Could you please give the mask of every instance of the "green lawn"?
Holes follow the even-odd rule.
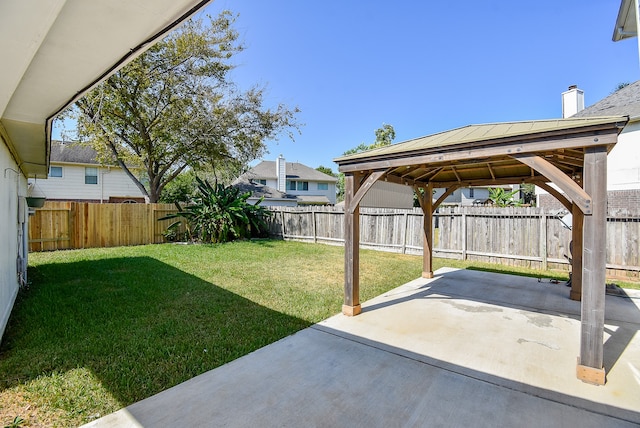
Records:
[[[182,245],[170,244],[30,254],[29,287],[20,292],[0,349],[0,425],[8,424],[18,415],[26,420],[25,426],[66,426],[82,424],[163,390],[282,338],[340,311],[343,295],[343,247],[266,240],[215,245]],[[420,276],[422,269],[421,257],[362,250],[361,255],[361,300],[365,301]],[[450,266],[531,275],[541,275],[534,271],[503,266],[435,259],[435,267]]]

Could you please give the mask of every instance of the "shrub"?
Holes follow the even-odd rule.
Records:
[[[247,201],[251,195],[250,191],[243,193],[238,188],[217,183],[212,185],[207,181],[196,177],[197,186],[196,195],[191,203],[183,206],[176,202],[178,211],[160,219],[177,219],[167,230],[172,230],[184,223],[190,239],[208,243],[226,242],[238,239],[247,239],[253,237],[264,237],[268,235],[268,227],[266,219],[270,214],[265,208],[260,206],[261,198],[254,206]]]

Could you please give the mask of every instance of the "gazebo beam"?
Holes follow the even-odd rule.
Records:
[[[617,138],[617,131],[605,134],[601,134],[596,137],[590,134],[568,138],[565,136],[525,142],[518,140],[511,142],[492,141],[493,146],[477,148],[473,148],[473,157],[481,159],[489,157],[504,156],[508,154],[516,154],[537,153],[556,150],[559,145],[566,149],[611,145],[615,145]],[[422,164],[437,166],[449,164],[456,161],[469,159],[471,150],[461,147],[456,148],[450,147],[445,151],[436,149],[433,153],[418,154],[385,159],[373,159],[341,164],[338,171],[345,173],[366,170],[375,170]]]
[[[603,349],[606,273],[606,250],[605,243],[606,239],[607,163],[607,152],[606,147],[586,148],[584,166],[584,188],[593,200],[593,214],[584,217],[583,262],[580,353],[577,366],[577,377],[585,382],[603,385],[605,382],[605,370],[603,366]]]
[[[359,206],[362,199],[366,193],[387,171],[375,171],[368,174],[362,184],[358,186],[358,188],[353,197],[350,203],[348,210],[352,210]],[[345,209],[346,207],[346,202],[345,203]],[[346,196],[344,200],[346,201]]]
[[[539,156],[531,154],[518,154],[512,156],[516,159],[539,172],[550,180],[563,190],[569,197],[581,210],[586,215],[590,215],[592,210],[592,200],[588,193],[563,172],[558,168],[543,158]]]
[[[566,208],[571,212],[573,211],[574,204],[564,195],[560,192],[551,186],[547,183],[543,182],[535,182],[534,184],[538,186],[552,195]]]
[[[435,203],[433,203],[432,209],[432,213],[440,206],[442,202],[456,190],[462,186],[458,185],[451,185],[451,186],[447,188],[443,194],[437,199]]]

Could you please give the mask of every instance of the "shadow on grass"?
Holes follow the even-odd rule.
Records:
[[[20,292],[0,348],[0,391],[21,383],[26,383],[42,375],[65,372],[77,368],[88,368],[122,405],[128,405],[235,359],[308,326],[309,322],[267,308],[152,258],[132,257],[42,265],[29,271],[32,286]]]

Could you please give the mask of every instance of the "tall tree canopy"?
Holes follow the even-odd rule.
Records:
[[[241,92],[230,79],[229,72],[234,68],[231,58],[245,47],[238,41],[238,33],[233,27],[236,17],[226,10],[215,18],[207,16],[193,19],[113,75],[77,102],[67,114],[77,120],[77,137],[96,148],[103,163],[115,162],[122,167],[152,203],[158,201],[163,188],[189,166],[194,169],[205,167],[216,169],[223,165],[242,165],[265,154],[265,140],[276,139],[284,130],[291,139],[298,126],[295,116],[299,109],[280,104],[273,108],[264,108],[263,103],[264,87],[255,87]],[[132,166],[141,167],[145,173],[137,177]]]
[[[343,153],[344,156],[358,153],[373,149],[390,145],[396,137],[395,131],[392,125],[387,124],[383,124],[383,126],[375,131],[376,140],[371,144],[362,143],[355,147],[348,150]],[[345,189],[344,178],[344,173],[339,173],[337,177],[338,179],[337,186],[337,201],[344,201],[344,193]]]
[[[376,138],[374,143],[370,144],[362,143],[355,147],[348,150],[343,153],[344,156],[348,155],[362,152],[373,149],[390,145],[396,137],[394,129],[392,125],[387,124],[383,124],[383,126],[375,131]]]

